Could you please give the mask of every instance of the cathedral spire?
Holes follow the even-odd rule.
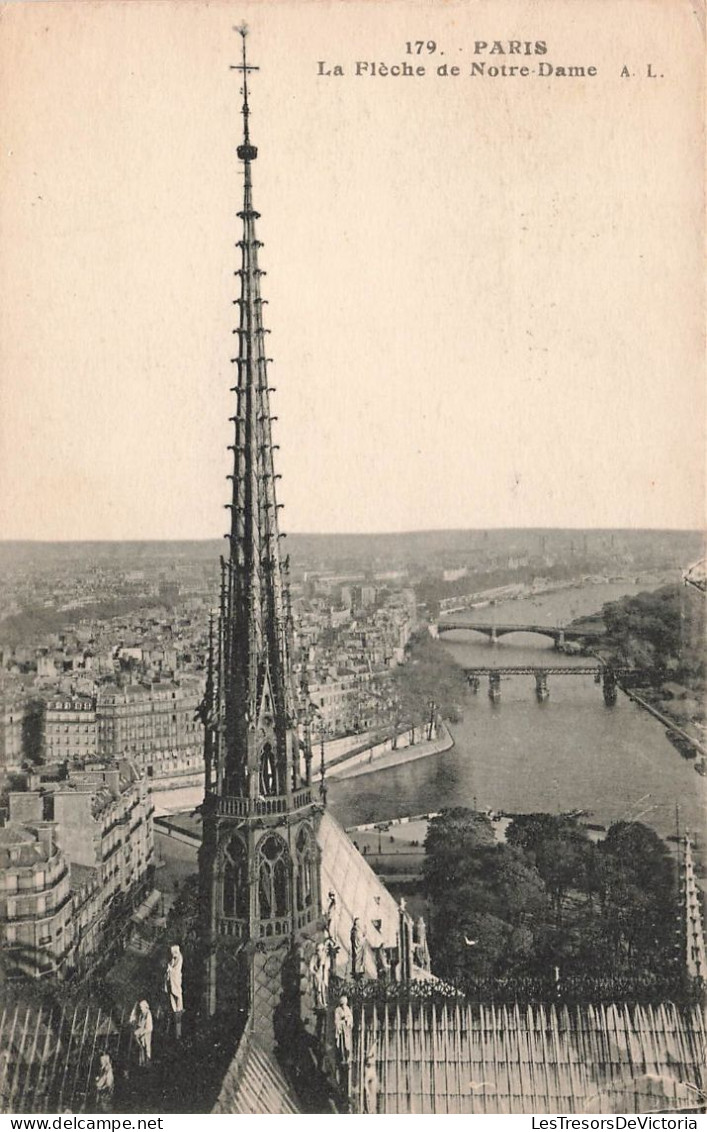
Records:
[[[243,167],[243,204],[238,216],[241,221],[240,262],[235,274],[239,281],[239,296],[233,301],[238,310],[238,324],[232,332],[237,339],[237,354],[231,361],[236,368],[234,429],[231,516],[227,586],[225,682],[225,741],[223,777],[229,793],[256,795],[266,793],[284,794],[296,786],[296,753],[287,735],[297,717],[287,627],[274,463],[268,363],[262,314],[265,301],[261,295],[260,243],[255,232],[259,212],[254,209],[252,167],[258,152],[251,140],[248,75],[257,69],[246,61],[246,28],[241,26],[242,61],[232,68],[242,73],[242,141],[236,150]],[[267,716],[272,727],[267,758],[253,748],[253,731]]]
[[[242,139],[236,149],[243,176],[238,253],[234,357],[232,466],[228,552],[222,559],[219,611],[209,649],[208,676],[202,716],[205,723],[205,791],[200,871],[206,1009],[209,1014],[220,1011],[242,1018],[247,1011],[265,1043],[273,1041],[275,1009],[287,984],[287,1017],[297,1017],[300,999],[283,974],[295,948],[303,945],[314,930],[320,911],[320,881],[315,833],[321,806],[313,801],[311,786],[311,739],[298,708],[300,696],[294,680],[292,624],[286,560],[281,553],[271,408],[263,313],[257,220],[261,219],[253,204],[253,166],[259,153],[252,141],[248,78],[257,68],[247,62],[245,28],[241,27],[242,60],[232,68],[242,74]]]

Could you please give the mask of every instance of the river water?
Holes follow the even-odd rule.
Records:
[[[592,676],[549,676],[549,700],[538,704],[532,675],[502,677],[500,703],[489,700],[487,678],[482,677],[478,693],[467,693],[462,721],[451,726],[456,746],[446,753],[349,780],[331,781],[329,799],[333,813],[345,826],[435,810],[452,805],[498,809],[511,812],[587,810],[590,815],[585,820],[605,826],[618,819],[642,819],[664,837],[676,834],[676,806],[681,832],[688,828],[702,840],[707,810],[707,779],[696,773],[693,761],[684,759],[666,737],[664,726],[620,692],[615,706],[607,707]],[[558,625],[599,610],[605,602],[657,586],[658,580],[640,585],[623,582],[590,584],[453,615],[470,623]],[[440,638],[453,656],[463,665],[587,665],[587,659],[555,653],[551,639],[536,635],[512,634],[491,645],[486,637],[472,631],[455,631]]]

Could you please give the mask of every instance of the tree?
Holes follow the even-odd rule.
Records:
[[[675,869],[671,856],[659,836],[644,823],[620,821],[611,826],[606,838],[599,848],[599,877],[602,913],[606,936],[611,941],[614,961],[618,966],[638,963],[647,967],[671,965],[675,962],[675,933],[679,918]]]
[[[566,815],[535,814],[517,815],[505,832],[508,844],[518,846],[535,865],[551,896],[558,924],[562,919],[563,901],[570,890],[587,891],[592,873],[590,861],[592,851],[587,832],[574,820]]]
[[[462,807],[445,810],[430,821],[424,845],[426,854],[423,870],[424,886],[433,895],[461,883],[476,875],[480,849],[492,847],[494,843],[493,827],[487,816]]]
[[[492,824],[486,816],[460,808],[447,810],[430,822],[425,846],[424,891],[432,908],[430,937],[434,972],[470,987],[480,980],[524,980],[543,990],[558,968],[561,982],[570,975],[588,996],[608,978],[640,986],[680,974],[674,934],[680,921],[672,857],[658,835],[640,823],[615,822],[603,842],[591,843],[585,830],[571,816],[536,813],[516,816],[506,829],[506,843],[496,843]]]
[[[682,648],[682,606],[679,586],[667,586],[652,592],[644,593],[607,604],[601,609],[606,629],[606,642],[617,648],[621,659],[636,664],[663,667],[671,660],[680,659]]]
[[[467,686],[464,672],[439,641],[434,640],[424,631],[413,636],[409,644],[407,662],[395,670],[392,677],[394,700],[397,706],[398,722],[410,723],[415,727],[426,723],[430,715],[430,704],[434,701],[441,716],[453,720],[458,717],[467,692]]]
[[[426,855],[423,870],[423,888],[433,907],[431,934],[435,969],[440,975],[464,981],[505,974],[511,969],[526,965],[534,947],[533,920],[543,921],[547,903],[543,883],[537,871],[526,863],[518,850],[496,843],[491,823],[486,816],[463,808],[445,811],[430,822],[425,843]]]

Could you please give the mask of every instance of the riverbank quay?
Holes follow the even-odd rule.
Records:
[[[381,734],[380,730],[348,736],[324,742],[324,763],[327,776],[333,778],[348,778],[356,774],[398,765],[450,749],[455,742],[443,722],[439,727],[439,735],[431,741],[414,742],[415,736],[421,734],[421,728],[408,728],[399,732],[395,741],[392,734]],[[156,817],[182,813],[195,807],[202,800],[203,776],[199,776],[191,783],[164,785],[156,780],[153,786],[153,800]],[[315,761],[318,753],[315,747]]]
[[[684,721],[678,719],[664,710],[658,708],[633,688],[621,680],[617,680],[617,685],[629,699],[650,714],[670,731],[678,736],[693,749],[696,754],[707,756],[707,746],[693,734],[684,729]],[[591,655],[597,659],[603,667],[610,668],[615,661],[613,657],[609,658],[592,650]],[[660,690],[655,688],[656,693]]]
[[[688,743],[695,751],[703,756],[707,756],[707,747],[693,736],[680,727],[674,718],[664,714],[639,694],[629,687],[621,686],[625,694],[634,702],[648,712],[668,729],[678,735]]]
[[[338,781],[353,778],[392,767],[398,767],[417,760],[448,751],[454,747],[454,739],[446,724],[441,722],[438,729],[438,734],[434,739],[406,745],[400,745],[400,737],[397,749],[392,749],[392,740],[388,739],[378,748],[365,747],[362,751],[353,754],[332,767],[327,767],[328,777],[334,778]]]
[[[374,758],[385,751],[393,749],[393,733],[388,731],[384,732],[378,731],[348,736],[343,739],[330,741],[324,745],[324,760],[325,766],[328,771],[342,764],[347,763],[357,756],[364,756],[372,753]],[[412,728],[400,732],[396,739],[397,746],[401,748],[410,744],[414,735]]]
[[[167,780],[158,778],[152,779],[152,793],[156,816],[161,817],[172,814],[180,814],[194,809],[203,799],[203,784],[204,778],[203,771],[184,779]],[[372,747],[381,747],[392,742],[390,736],[383,736],[380,729],[345,736],[324,741],[324,762],[327,769],[340,764],[359,754],[371,752]],[[319,766],[320,752],[319,746],[315,745],[314,754],[316,765]],[[400,744],[405,744],[407,732],[399,737]]]

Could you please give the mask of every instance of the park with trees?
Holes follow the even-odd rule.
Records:
[[[707,698],[707,672],[705,666],[705,597],[682,585],[673,584],[604,605],[601,616],[606,632],[601,649],[602,655],[611,662],[643,670],[643,678],[639,681],[643,696],[669,720],[700,742],[706,739],[704,706]],[[695,750],[680,748],[687,757],[694,756]]]
[[[684,979],[679,932],[681,920],[676,865],[667,846],[653,830],[639,822],[616,822],[599,842],[572,816],[540,813],[517,815],[507,826],[502,840],[495,837],[494,824],[487,815],[461,808],[446,810],[429,822],[422,884],[429,908],[433,972],[463,988],[469,995],[514,1000],[533,999],[598,1000],[620,996],[647,1000],[683,996],[690,991]]]
[[[437,714],[453,723],[459,720],[468,689],[463,670],[439,641],[433,639],[425,629],[411,635],[407,648],[406,663],[393,670],[391,677],[391,693],[396,729],[405,726],[424,729]]]

